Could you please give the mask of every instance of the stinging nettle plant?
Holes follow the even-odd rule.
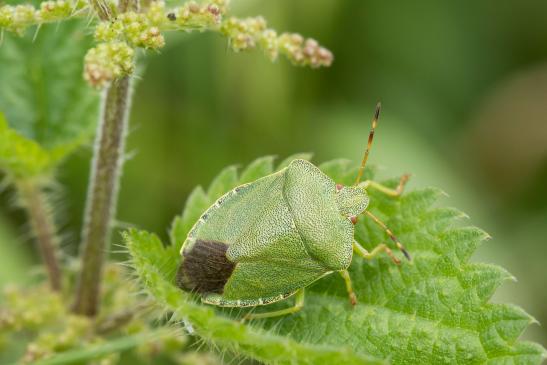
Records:
[[[432,363],[539,364],[545,353],[541,346],[517,339],[534,319],[516,306],[488,303],[496,288],[512,276],[497,266],[467,262],[486,234],[477,228],[459,226],[455,221],[465,215],[456,210],[433,205],[442,193],[435,189],[409,192],[394,200],[371,192],[371,211],[386,221],[413,254],[414,263],[397,267],[384,257],[370,263],[356,258],[349,269],[360,304],[352,310],[339,278],[328,278],[310,286],[304,311],[292,316],[240,323],[242,310],[217,309],[200,303],[196,297],[177,288],[174,277],[180,260],[179,249],[193,224],[217,198],[236,186],[278,171],[295,158],[311,159],[309,154],[295,155],[276,165],[272,156],[257,159],[240,173],[232,166],[223,170],[206,191],[198,186],[189,197],[184,210],[172,223],[169,245],[165,245],[153,234],[133,228],[124,232],[124,250],[129,250],[129,269],[106,260],[114,217],[136,66],[143,58],[142,50],[159,51],[165,44],[165,32],[214,31],[226,37],[230,48],[236,52],[260,48],[271,61],[283,56],[296,66],[322,67],[331,65],[334,56],[314,40],[292,33],[277,34],[262,17],[241,19],[230,17],[227,0],[191,1],[172,6],[160,1],[110,0],[73,1],[59,0],[36,4],[0,5],[0,79],[9,86],[0,89],[0,162],[6,185],[14,185],[15,202],[27,212],[29,223],[42,258],[49,285],[38,284],[29,289],[7,288],[0,303],[0,351],[20,342],[23,334],[32,334],[21,350],[23,362],[54,364],[90,362],[116,363],[124,352],[131,351],[152,362],[160,353],[171,363],[183,364],[204,361],[240,361],[244,356],[271,364],[367,364],[386,363],[401,364]],[[78,261],[62,256],[54,196],[60,189],[54,178],[57,167],[71,154],[96,135]],[[357,171],[351,163],[339,160],[321,164],[320,169],[337,182],[350,184]],[[369,248],[386,239],[382,230],[363,220],[356,225],[356,237]],[[197,345],[219,350],[219,356],[192,353]],[[282,309],[288,303],[278,303],[273,307]],[[395,187],[395,179],[385,183]],[[364,171],[371,178],[372,170]]]
[[[157,50],[166,45],[162,32],[171,31],[211,30],[219,32],[227,37],[232,50],[239,51],[260,47],[270,59],[276,60],[281,53],[296,65],[316,67],[327,66],[332,62],[332,54],[312,39],[305,39],[298,34],[280,34],[269,28],[262,17],[239,19],[226,16],[228,1],[218,0],[201,4],[191,1],[175,8],[166,8],[165,2],[157,1],[139,3],[135,1],[122,1],[117,5],[109,2],[99,1],[86,2],[58,0],[42,2],[38,9],[30,5],[4,6],[0,7],[0,26],[3,35],[5,31],[23,35],[27,27],[77,18],[87,21],[96,15],[99,19],[95,26],[94,35],[98,45],[88,50],[84,59],[84,79],[94,88],[105,88],[97,133],[91,181],[86,211],[83,235],[83,265],[74,310],[79,314],[93,315],[97,312],[100,277],[104,252],[107,244],[114,207],[116,203],[118,176],[123,160],[123,152],[131,94],[131,77],[135,69],[137,48]],[[44,207],[26,204],[30,208],[31,217],[48,270],[52,287],[60,289],[59,268],[53,249],[54,229],[51,224],[36,224],[37,216]],[[27,194],[27,183],[18,183],[21,179],[15,175],[15,180],[24,199]],[[36,191],[38,184],[29,184]],[[51,155],[53,160],[62,160]],[[43,168],[49,173],[51,168]]]
[[[275,167],[272,155],[257,159],[239,174],[235,166],[226,167],[205,191],[200,185],[191,193],[181,215],[174,218],[170,233],[170,244],[164,245],[156,235],[134,228],[123,234],[132,258],[131,263],[149,295],[161,304],[174,320],[183,322],[206,341],[267,363],[278,364],[381,364],[439,364],[443,363],[486,364],[539,364],[546,353],[540,345],[518,340],[524,329],[535,320],[521,309],[513,305],[489,303],[489,299],[505,280],[515,280],[506,270],[494,265],[468,262],[471,255],[488,236],[484,231],[457,223],[467,216],[456,209],[437,206],[438,200],[446,195],[440,189],[431,188],[409,192],[395,200],[375,190],[370,191],[370,210],[389,225],[413,255],[413,264],[394,265],[387,255],[370,262],[356,257],[349,269],[360,304],[352,309],[348,303],[346,290],[339,277],[332,275],[319,281],[307,288],[306,304],[298,314],[254,321],[247,326],[239,322],[246,310],[220,309],[200,304],[195,296],[180,291],[175,282],[180,248],[192,226],[205,210],[221,196],[238,185],[258,179],[281,169],[297,158],[310,159],[310,154],[290,156]],[[333,160],[318,166],[333,180],[351,186],[357,173],[356,164],[346,160]],[[362,219],[354,226],[358,242],[367,242],[365,249],[372,250],[377,242],[385,242],[388,238],[384,231],[371,221]],[[395,188],[400,179],[384,181],[386,186]],[[365,179],[373,179],[374,172],[366,169]],[[289,304],[281,302],[274,309],[286,308]]]

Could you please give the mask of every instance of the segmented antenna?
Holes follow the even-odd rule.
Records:
[[[379,101],[376,106],[375,112],[372,121],[372,126],[369,134],[367,146],[358,173],[355,184],[357,186],[360,182],[366,165],[374,136],[375,129],[377,125],[380,112],[381,108],[381,104]]]

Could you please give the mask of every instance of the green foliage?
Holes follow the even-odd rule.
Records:
[[[0,54],[0,78],[3,82],[3,86],[0,90],[0,111],[6,115],[9,127],[4,119],[0,119],[0,137],[3,141],[0,153],[1,166],[16,176],[31,176],[46,173],[78,146],[88,141],[93,132],[98,110],[98,93],[89,88],[82,79],[82,69],[81,60],[90,44],[90,39],[86,36],[84,24],[80,21],[70,21],[56,26],[52,25],[42,27],[36,35],[35,40],[29,36],[21,38],[9,35],[5,35]]]
[[[75,350],[67,351],[54,357],[34,362],[35,365],[58,365],[79,363],[88,362],[92,360],[102,360],[102,363],[116,363],[116,361],[107,361],[112,359],[106,356],[122,352],[133,349],[141,345],[155,341],[162,337],[173,336],[173,331],[169,329],[160,329],[157,330],[115,338],[103,343],[94,344]]]
[[[86,363],[116,364],[122,353],[134,353],[142,362],[136,363],[155,363],[159,356],[172,359],[178,365],[177,359],[194,353],[187,352],[188,337],[182,334],[180,329],[163,326],[158,321],[159,312],[140,295],[135,295],[136,288],[129,284],[127,270],[117,263],[106,267],[103,288],[103,304],[101,314],[95,319],[73,314],[70,308],[72,287],[63,293],[53,292],[45,285],[22,288],[7,285],[0,293],[0,363],[65,364]],[[71,278],[76,274],[71,272]]]
[[[68,148],[60,148],[50,151],[46,150],[36,142],[23,136],[13,129],[9,127],[3,114],[0,114],[0,167],[16,178],[30,177],[39,175],[51,169],[65,153]]]
[[[23,283],[27,281],[27,269],[30,264],[31,260],[27,255],[24,245],[21,244],[20,239],[13,230],[13,228],[6,224],[6,217],[0,214],[0,252],[4,253],[0,257],[0,288],[9,283]]]
[[[258,327],[249,326],[224,316],[216,314],[214,308],[196,302],[192,295],[181,291],[173,283],[174,274],[178,259],[178,254],[172,249],[164,249],[163,245],[157,236],[146,232],[132,229],[124,233],[124,237],[132,256],[134,266],[147,291],[167,310],[174,312],[173,318],[185,321],[188,327],[195,331],[204,339],[243,355],[258,359],[267,363],[288,364],[294,363],[294,359],[298,359],[299,364],[381,364],[363,355],[354,354],[347,345],[338,347],[296,341],[282,334],[278,335],[273,331],[264,331]],[[177,260],[172,259],[177,256]]]
[[[465,216],[455,209],[434,206],[443,193],[435,188],[407,193],[395,200],[371,190],[371,211],[385,221],[410,251],[415,260],[396,266],[385,256],[366,263],[356,256],[350,269],[359,303],[354,309],[350,307],[342,280],[336,274],[326,277],[307,289],[305,308],[295,315],[243,324],[237,321],[243,310],[228,310],[199,304],[193,296],[178,289],[173,283],[178,261],[178,251],[190,228],[204,210],[220,195],[242,182],[234,167],[228,167],[214,180],[208,193],[198,186],[191,194],[182,215],[175,219],[171,232],[171,245],[166,248],[156,236],[143,231],[131,230],[124,234],[137,273],[148,292],[169,311],[192,327],[200,337],[219,345],[271,364],[298,363],[328,364],[337,363],[369,363],[365,355],[387,360],[394,364],[456,363],[465,364],[539,364],[545,353],[542,347],[534,343],[518,341],[518,337],[534,320],[520,308],[506,304],[493,304],[488,301],[498,286],[512,276],[500,267],[467,262],[474,251],[488,235],[475,227],[459,227],[456,220]],[[363,216],[356,226],[356,239],[369,249],[381,242],[388,242],[386,234]],[[320,165],[321,169],[338,182],[352,184],[357,169],[347,161],[337,160]],[[243,173],[255,179],[274,171],[271,157],[254,161]],[[281,302],[273,306],[281,308],[289,304]],[[386,183],[396,185],[395,179]],[[367,179],[373,176],[367,171]]]

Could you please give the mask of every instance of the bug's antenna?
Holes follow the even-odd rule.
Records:
[[[375,129],[378,123],[378,120],[381,108],[381,104],[379,101],[376,106],[375,112],[372,121],[372,126],[369,134],[367,146],[359,170],[356,180],[355,185],[358,185],[360,182],[367,162],[373,139],[374,135]]]

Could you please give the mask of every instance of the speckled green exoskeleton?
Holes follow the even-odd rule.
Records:
[[[340,273],[345,282],[352,306],[357,303],[348,271],[354,252],[368,260],[385,251],[397,265],[400,261],[383,242],[370,252],[354,240],[354,225],[361,214],[367,215],[383,228],[408,259],[409,255],[392,233],[379,219],[366,210],[369,200],[367,189],[374,188],[393,197],[400,195],[408,176],[403,176],[397,189],[391,189],[372,181],[360,181],[367,160],[379,114],[380,105],[378,104],[370,132],[367,146],[356,182],[353,186],[344,186],[336,183],[308,161],[296,159],[280,171],[235,188],[218,199],[199,219],[190,231],[181,249],[182,261],[177,274],[177,283],[181,289],[198,293],[205,303],[226,307],[244,307],[265,305],[285,299],[296,293],[295,305],[286,309],[261,313],[248,314],[246,318],[263,318],[293,313],[301,309],[304,303],[304,288],[319,279],[334,272]]]

